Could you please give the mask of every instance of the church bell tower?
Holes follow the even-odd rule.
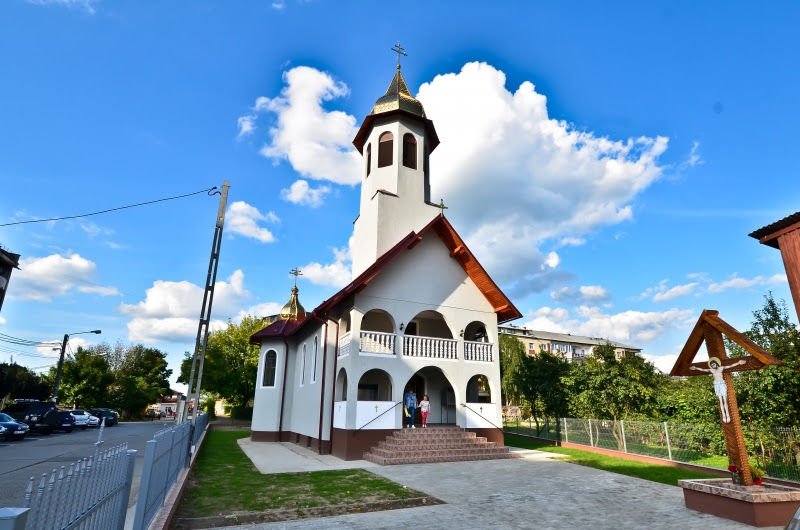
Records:
[[[394,50],[399,54],[396,72],[385,94],[377,100],[368,116],[364,120],[353,142],[363,158],[359,217],[355,221],[352,247],[353,259],[353,277],[357,276],[411,231],[417,231],[431,221],[438,212],[437,206],[430,201],[429,156],[439,143],[433,122],[426,117],[422,104],[411,95],[401,72],[400,55],[406,55],[399,43]]]

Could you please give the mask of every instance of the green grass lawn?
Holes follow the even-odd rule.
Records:
[[[229,430],[223,431],[210,430],[207,434],[194,468],[190,474],[188,484],[177,513],[177,518],[190,518],[249,511],[263,511],[285,508],[295,508],[299,510],[306,507],[368,502],[425,496],[420,493],[361,469],[277,474],[264,475],[259,472],[238,446],[237,439],[249,436],[249,432]]]
[[[679,479],[707,478],[717,478],[716,476],[684,469],[640,462],[590,452],[577,449],[558,447],[511,435],[505,435],[505,445],[567,455],[564,461],[594,468],[676,486]]]

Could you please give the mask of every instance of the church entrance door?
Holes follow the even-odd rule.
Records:
[[[406,383],[405,389],[412,388],[416,394],[418,403],[422,401],[426,393],[430,402],[430,409],[428,417],[428,424],[454,424],[456,420],[456,414],[455,393],[452,386],[439,367],[429,366],[418,370]],[[415,412],[415,424],[418,428],[422,423],[421,411],[418,406]]]

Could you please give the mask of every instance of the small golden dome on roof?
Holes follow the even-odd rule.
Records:
[[[300,320],[306,317],[306,311],[300,303],[298,299],[298,289],[295,284],[291,291],[291,296],[288,302],[284,305],[279,314],[280,320]]]
[[[402,110],[425,119],[425,112],[421,103],[415,98],[411,94],[408,88],[400,70],[398,69],[385,94],[376,101],[370,113],[372,115],[384,113],[396,110]]]

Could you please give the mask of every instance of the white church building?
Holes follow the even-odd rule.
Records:
[[[363,157],[360,211],[353,228],[353,281],[309,313],[299,304],[296,286],[279,319],[251,336],[251,343],[261,346],[252,423],[253,441],[291,441],[347,459],[362,459],[362,454],[404,426],[403,394],[411,386],[420,400],[427,393],[431,406],[427,423],[457,426],[502,446],[498,325],[522,316],[481,266],[430,195],[429,157],[439,143],[432,120],[427,119],[422,104],[410,94],[399,68],[386,93],[375,104],[352,142]]]

